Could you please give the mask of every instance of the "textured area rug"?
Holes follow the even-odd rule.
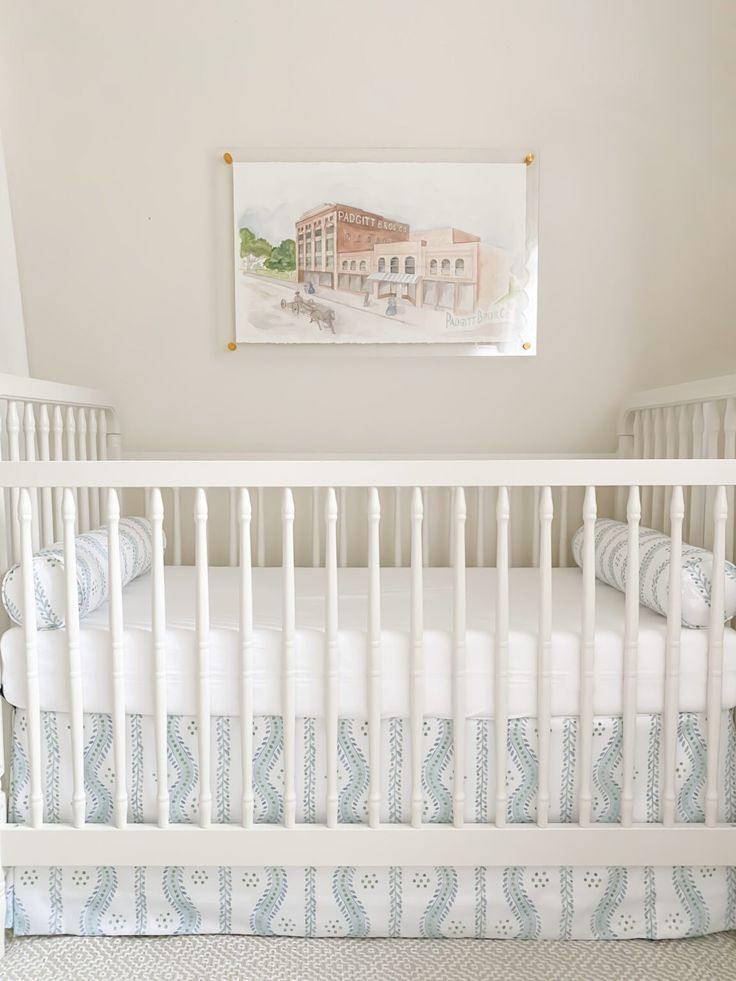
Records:
[[[118,981],[135,978],[156,981],[191,981],[216,978],[231,981],[464,981],[489,981],[515,979],[526,981],[640,981],[718,981],[736,978],[736,932],[686,940],[660,941],[570,941],[376,940],[233,937],[101,938],[54,937],[9,939],[6,956],[0,963],[0,977],[20,981]]]

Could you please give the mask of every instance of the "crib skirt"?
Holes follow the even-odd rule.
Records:
[[[429,855],[427,866],[386,868],[26,867],[7,870],[8,924],[18,934],[142,934],[223,933],[323,936],[617,939],[695,936],[736,927],[736,869],[721,867],[557,867],[457,868],[432,866]],[[507,819],[511,824],[536,821],[537,737],[535,718],[510,719],[507,728]],[[171,823],[196,823],[198,815],[197,721],[189,716],[168,718],[168,770]],[[270,716],[253,720],[255,821],[278,823],[283,810],[283,731],[280,717]],[[68,715],[44,711],[42,718],[44,820],[51,823],[71,820],[71,747]],[[339,822],[366,822],[369,773],[367,723],[342,717],[338,723]],[[85,780],[88,822],[112,823],[114,780],[111,716],[93,713],[84,716]],[[428,717],[424,724],[424,821],[432,823],[452,822],[453,721]],[[495,819],[494,724],[486,718],[466,721],[465,821],[486,822]],[[678,821],[702,822],[705,785],[705,720],[700,714],[682,713],[678,722],[676,785]],[[606,823],[619,821],[623,730],[620,717],[595,718],[593,736],[593,820]],[[130,823],[156,822],[153,720],[146,716],[127,716],[127,782]],[[240,735],[238,718],[212,718],[213,820],[240,822]],[[324,731],[321,719],[297,719],[297,821],[322,822],[326,784]],[[382,821],[409,822],[410,753],[408,720],[393,718],[382,721]],[[550,773],[551,823],[577,820],[578,764],[578,718],[552,719]],[[662,728],[660,715],[637,716],[634,821],[653,822],[661,818]],[[14,711],[10,792],[10,820],[28,821],[27,719],[24,710]],[[731,712],[723,712],[719,775],[721,820],[736,821],[736,730]]]

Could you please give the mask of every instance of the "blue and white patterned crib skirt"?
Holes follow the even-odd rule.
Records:
[[[565,867],[453,868],[428,866],[420,868],[362,869],[352,868],[16,868],[8,871],[8,922],[18,934],[115,934],[226,933],[338,936],[611,938],[692,936],[736,927],[736,870],[728,868],[569,868]],[[508,721],[507,819],[512,823],[536,820],[537,735],[535,718]],[[254,789],[258,822],[278,822],[283,808],[283,737],[280,717],[261,717],[254,721]],[[172,823],[196,823],[198,787],[196,719],[169,717],[169,781]],[[42,716],[45,821],[71,820],[71,765],[68,715],[46,712]],[[366,723],[351,719],[339,720],[339,821],[366,821],[369,770]],[[453,750],[451,720],[430,718],[424,724],[425,821],[441,823],[452,821]],[[110,716],[85,715],[85,773],[88,821],[111,824],[114,778]],[[680,821],[702,822],[705,781],[704,717],[688,713],[680,715],[678,730],[677,809]],[[616,822],[620,814],[622,727],[620,717],[594,720],[593,755],[594,820]],[[468,720],[466,730],[466,821],[487,821],[494,817],[494,727],[487,719]],[[240,821],[239,720],[218,716],[212,720],[213,819],[218,822]],[[153,719],[133,714],[127,718],[129,821],[156,821]],[[317,822],[324,816],[325,751],[322,721],[308,718],[297,720],[297,821]],[[409,726],[405,719],[385,719],[382,728],[383,821],[409,821]],[[550,821],[576,820],[578,719],[552,719]],[[661,717],[637,717],[634,820],[651,822],[659,819],[661,803]],[[13,725],[10,809],[13,822],[28,820],[26,713],[16,710]],[[722,820],[736,820],[736,730],[731,712],[723,712],[720,769]]]

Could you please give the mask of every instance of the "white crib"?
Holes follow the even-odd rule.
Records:
[[[591,776],[597,593],[593,559],[595,516],[614,515],[629,522],[628,566],[637,569],[638,525],[659,528],[673,537],[672,570],[679,570],[682,539],[714,551],[713,610],[723,609],[724,562],[735,558],[734,491],[736,484],[736,375],[648,392],[628,400],[620,417],[618,454],[593,458],[279,459],[123,459],[114,408],[104,394],[67,386],[0,376],[0,568],[21,561],[24,587],[24,655],[29,781],[28,821],[8,823],[5,792],[0,806],[0,859],[3,868],[38,866],[272,866],[349,867],[442,866],[736,866],[736,827],[723,820],[718,779],[725,627],[715,612],[707,633],[705,820],[689,824],[677,819],[675,801],[681,641],[679,584],[669,592],[662,726],[663,744],[662,804],[658,821],[635,821],[634,795],[640,607],[638,575],[630,575],[621,616],[624,656],[621,699],[623,730],[620,821],[603,825],[593,820]],[[126,654],[117,538],[120,513],[140,513],[144,506],[154,528],[154,557],[151,578],[150,669],[155,734],[156,820],[131,823],[126,753]],[[83,752],[84,685],[76,595],[74,534],[105,523],[110,541],[108,633],[114,768],[114,816],[108,824],[87,823]],[[44,823],[39,658],[30,557],[41,546],[63,539],[67,583],[71,585],[65,640],[72,769],[71,821]],[[570,566],[570,536],[582,522],[585,528],[580,593],[578,820],[550,821],[550,729],[552,706],[552,630],[557,570]],[[167,567],[189,565],[194,567],[198,794],[196,825],[171,823],[167,768]],[[535,824],[511,824],[507,818],[507,765],[508,683],[515,653],[509,638],[509,591],[516,566],[536,567],[536,716],[539,733]],[[366,690],[369,775],[366,823],[343,823],[338,816],[339,622],[341,573],[357,566],[365,577]],[[253,792],[254,656],[254,577],[268,567],[280,569],[280,703],[283,721],[283,816],[278,824],[256,823]],[[425,583],[435,567],[446,567],[451,590],[451,706],[454,770],[450,824],[431,824],[423,820],[422,729],[425,718]],[[324,569],[322,690],[326,763],[323,823],[297,821],[295,754],[297,708],[296,609],[299,566]],[[240,822],[212,820],[211,554],[232,570],[237,589]],[[406,823],[382,822],[381,745],[382,692],[382,579],[392,567],[407,569],[410,812]],[[467,584],[471,569],[493,568],[493,691],[488,719],[497,734],[488,772],[494,819],[466,821],[465,740],[469,693]],[[3,700],[6,740],[11,707]],[[0,753],[7,775],[9,752]]]

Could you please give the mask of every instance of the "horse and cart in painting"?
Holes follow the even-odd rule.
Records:
[[[326,329],[335,334],[334,322],[335,318],[335,311],[331,307],[318,303],[311,298],[305,300],[298,290],[291,301],[282,298],[280,304],[283,309],[290,309],[296,316],[304,313],[309,315],[309,323],[316,323],[320,330]]]

